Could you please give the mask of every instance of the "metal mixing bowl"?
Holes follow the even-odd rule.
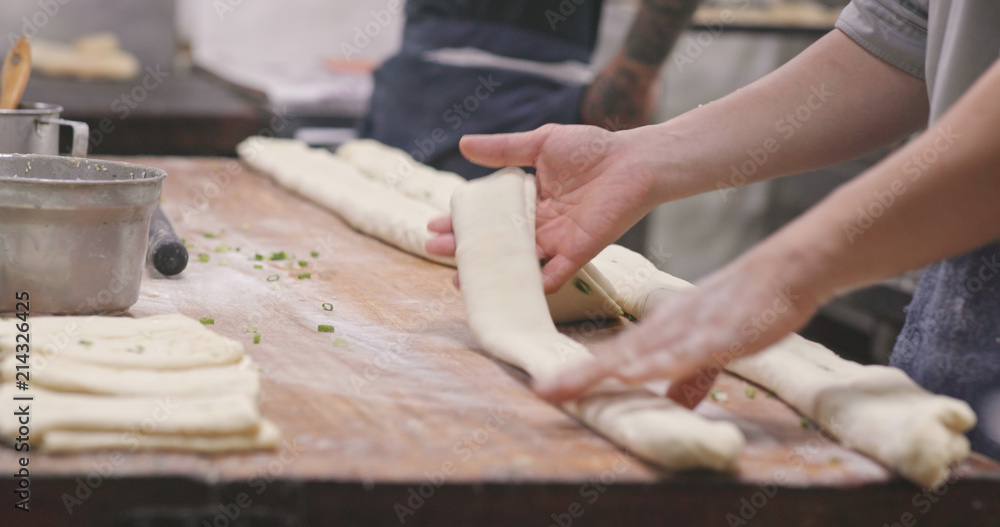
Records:
[[[113,314],[123,312],[137,301],[144,262],[151,215],[159,199],[165,171],[131,163],[31,154],[2,154],[0,158],[0,313],[16,312],[17,293],[28,292],[30,314]]]

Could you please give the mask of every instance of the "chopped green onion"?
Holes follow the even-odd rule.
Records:
[[[267,277],[267,281],[270,282],[274,282],[279,280],[279,276],[276,274],[275,275],[271,275]]]
[[[246,330],[247,333],[255,333],[257,332],[257,328],[254,326],[248,326]]]
[[[194,248],[194,245],[190,243],[185,242],[183,243],[184,247],[189,249]]]
[[[750,385],[746,386],[744,392],[747,398],[752,399],[754,399],[756,395],[756,389]]]
[[[333,309],[333,305],[330,303],[323,303],[322,306],[324,310],[328,311],[332,311]]]
[[[841,463],[841,462],[840,458],[836,456],[831,456],[828,463],[836,465]]]
[[[800,427],[804,429],[808,429],[810,424],[809,420],[805,417],[802,417],[800,421]]]
[[[588,284],[580,278],[576,278],[574,282],[574,286],[583,293],[587,295],[592,295],[592,290],[589,284]]]
[[[349,344],[348,343],[347,341],[338,337],[333,341],[333,345],[339,347],[345,347]]]
[[[212,233],[204,233],[204,237],[207,238],[211,239],[216,237],[216,235]]]
[[[303,279],[311,279],[311,273],[300,273],[302,274],[298,274],[298,279],[302,280]]]
[[[768,390],[767,393],[767,397],[771,398],[775,398],[776,396],[772,391]]]
[[[308,267],[308,262],[306,261],[299,261],[298,263],[299,267],[303,268]]]
[[[264,256],[258,253],[254,255],[254,259],[258,261],[260,261],[264,259]]]
[[[215,252],[220,253],[228,252],[232,250],[233,249],[229,246],[225,244],[224,244],[215,248]]]
[[[712,390],[710,393],[710,396],[714,401],[722,403],[728,400],[728,393],[716,390]]]
[[[89,349],[93,344],[93,342],[86,340],[80,340],[78,343],[84,347]]]
[[[287,254],[283,251],[279,251],[281,252],[276,252],[272,253],[269,259],[272,261],[276,261],[283,260],[287,258]]]
[[[318,326],[318,330],[319,332],[328,333],[333,333],[335,330],[334,326],[328,325],[320,325]]]
[[[316,250],[310,252],[311,256],[315,258],[319,256],[319,254]]]
[[[202,262],[207,262],[210,260],[210,256],[208,254],[204,253],[199,253],[198,255],[198,259]]]
[[[254,267],[254,269],[263,269],[262,265],[256,264],[252,267]]]
[[[254,335],[253,339],[253,343],[255,344],[259,344],[261,339],[261,335],[258,333]]]
[[[215,322],[213,318],[204,317],[199,319],[199,320],[202,324],[209,325],[214,324],[214,322]]]

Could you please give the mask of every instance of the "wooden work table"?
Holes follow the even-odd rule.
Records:
[[[970,525],[1000,525],[1000,466],[976,455],[960,467],[942,495],[926,494],[871,460],[831,441],[760,387],[750,399],[745,381],[724,375],[715,387],[729,399],[703,402],[698,411],[709,418],[733,421],[749,439],[734,474],[668,473],[638,461],[532,394],[523,374],[483,355],[467,328],[462,300],[450,281],[454,271],[407,254],[350,229],[333,214],[289,192],[230,158],[133,158],[129,160],[166,169],[162,207],[180,235],[194,245],[188,267],[179,277],[164,278],[148,267],[139,301],[129,312],[136,317],[175,312],[214,319],[213,330],[244,343],[249,354],[263,367],[262,412],[284,431],[278,451],[218,455],[100,452],[72,455],[31,454],[31,513],[14,512],[10,488],[17,458],[11,449],[0,449],[3,477],[0,525],[42,525],[234,525],[257,526],[386,525],[423,525],[847,525]],[[624,322],[598,328],[582,325],[562,329],[587,343],[606,338],[624,327]],[[281,251],[290,256],[282,262],[252,258]],[[65,494],[81,500],[68,515]],[[335,334],[317,332],[318,324],[334,325]],[[254,345],[249,325],[262,335]]]

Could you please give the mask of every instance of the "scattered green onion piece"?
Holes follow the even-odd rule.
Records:
[[[81,340],[80,339],[79,344],[89,349],[93,344],[93,342],[86,340]]]
[[[281,252],[276,252],[272,253],[269,259],[272,261],[276,261],[283,260],[287,258],[287,254],[283,251],[279,251]]]
[[[258,253],[254,255],[254,259],[258,261],[260,261],[264,259],[264,256]]]
[[[263,269],[262,265],[256,264],[252,267],[254,267],[254,269]]]
[[[319,253],[316,251],[311,251],[311,256],[315,258],[319,256]]]
[[[258,333],[254,335],[253,339],[253,343],[255,344],[259,344],[261,339],[261,335]]]
[[[215,323],[213,322],[215,322],[213,318],[204,317],[199,319],[200,322],[205,325],[210,325]]]
[[[299,280],[306,279],[311,279],[311,273],[302,273],[297,275]]]
[[[587,295],[592,295],[592,290],[589,284],[588,284],[580,278],[576,278],[574,282],[574,286],[583,293]]]
[[[247,333],[255,333],[257,332],[257,328],[254,326],[248,326],[246,330]]]
[[[202,262],[208,262],[210,259],[210,255],[209,255],[205,253],[199,253],[198,255],[198,259]]]
[[[279,276],[276,274],[275,275],[271,275],[267,277],[267,281],[270,282],[274,282],[279,280]]]
[[[830,456],[829,463],[832,464],[837,465],[841,463],[841,462],[840,458],[836,456],[832,456],[831,458]]]
[[[333,305],[330,303],[323,303],[322,306],[324,310],[328,311],[332,311],[333,309]]]
[[[808,429],[810,424],[809,420],[805,417],[802,417],[800,421],[800,427],[804,429]]]
[[[216,235],[212,233],[204,233],[204,237],[207,238],[211,239],[216,237]]]
[[[318,330],[319,332],[328,333],[333,333],[335,330],[334,326],[328,325],[324,325],[320,324],[322,325],[318,325]]]
[[[728,393],[716,390],[712,390],[710,393],[710,396],[714,401],[722,403],[728,400]]]
[[[746,386],[744,392],[747,398],[752,399],[754,399],[756,395],[756,389],[750,385]]]
[[[220,253],[228,252],[232,250],[233,249],[229,246],[225,244],[224,244],[215,248],[215,252]]]
[[[303,268],[308,267],[308,262],[306,261],[299,261],[298,263],[299,267]]]

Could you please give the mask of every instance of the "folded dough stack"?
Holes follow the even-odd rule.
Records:
[[[29,319],[31,346],[27,358],[16,350],[19,319],[0,320],[0,371],[4,383],[0,384],[0,414],[9,416],[25,405],[30,405],[30,442],[33,448],[50,451],[107,449],[136,450],[182,450],[207,452],[275,448],[280,435],[275,425],[261,416],[259,408],[260,380],[258,368],[245,353],[241,344],[216,334],[197,321],[181,315],[162,315],[138,319],[114,317],[33,317]],[[1,419],[0,440],[13,443],[18,435],[17,419]],[[30,376],[25,391],[19,385],[26,360]],[[17,400],[13,398],[30,396],[32,400]]]

